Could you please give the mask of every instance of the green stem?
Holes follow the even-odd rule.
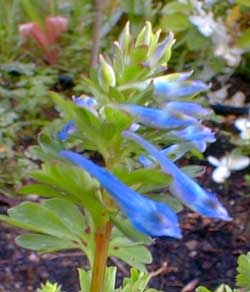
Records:
[[[110,221],[105,224],[105,225],[101,230],[97,230],[95,234],[95,254],[94,265],[92,275],[91,283],[91,287],[90,291],[93,292],[103,292],[104,286],[104,281],[106,265],[108,254],[108,249],[111,231],[112,229],[112,225]]]

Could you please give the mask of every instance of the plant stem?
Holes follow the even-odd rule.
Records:
[[[92,274],[91,285],[91,292],[103,292],[104,286],[104,278],[105,274],[106,264],[108,253],[108,249],[111,231],[112,229],[112,225],[110,221],[105,224],[105,226],[100,230],[96,230],[95,237],[95,254],[94,265]]]
[[[90,64],[90,68],[92,69],[96,66],[97,62],[100,44],[101,36],[101,31],[103,19],[103,11],[105,4],[105,0],[96,0],[95,3],[95,18],[93,30],[92,44],[91,53]]]

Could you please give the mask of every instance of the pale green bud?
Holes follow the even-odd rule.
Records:
[[[119,38],[119,44],[123,52],[123,53],[127,54],[129,53],[129,49],[131,41],[130,28],[130,24],[131,23],[127,22]]]
[[[157,30],[155,34],[154,33],[150,44],[150,46],[148,52],[148,56],[151,56],[156,48],[157,46],[158,41],[161,33],[161,29]]]
[[[151,68],[155,67],[157,64],[162,65],[166,63],[169,59],[171,55],[171,49],[175,41],[174,38],[173,33],[170,33],[156,48],[152,54],[153,55],[149,56],[148,60],[145,64],[145,65],[150,67]]]
[[[116,79],[114,71],[111,65],[106,61],[102,55],[99,56],[98,75],[97,74],[99,83],[103,89],[107,89],[109,87],[114,87],[116,84]]]
[[[136,47],[143,45],[145,45],[149,47],[151,43],[154,38],[154,35],[152,31],[152,26],[150,22],[148,20],[145,25],[139,34],[136,41],[135,46]]]
[[[124,71],[124,61],[122,51],[118,42],[115,41],[113,44],[114,52],[114,56],[115,56],[113,60],[113,67],[116,73],[116,76],[118,80],[120,76],[121,77]]]
[[[166,49],[164,57],[162,61],[167,64],[171,57],[172,53],[172,48],[175,43],[176,40],[174,39],[172,39],[168,44]]]

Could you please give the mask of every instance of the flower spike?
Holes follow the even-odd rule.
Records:
[[[198,124],[194,125],[190,125],[184,129],[173,131],[170,132],[170,134],[188,141],[192,143],[200,152],[204,152],[205,151],[207,147],[207,143],[212,143],[216,141],[215,136],[211,129],[202,125],[203,124]]]
[[[165,110],[151,108],[132,104],[120,104],[114,106],[125,111],[134,117],[139,122],[150,127],[155,128],[164,129],[175,128],[192,125],[198,122],[196,118],[186,115],[180,112],[169,111]]]
[[[164,109],[169,110],[180,112],[187,115],[198,117],[203,116],[207,116],[210,112],[211,114],[211,110],[209,110],[196,103],[192,102],[186,102],[180,101],[182,102],[174,101],[170,101],[172,102],[168,102],[164,107]]]
[[[195,211],[202,215],[223,220],[228,221],[233,220],[228,214],[225,208],[221,204],[217,198],[215,194],[209,192],[200,187],[197,183],[185,174],[170,160],[165,156],[153,145],[140,136],[133,132],[127,131],[123,131],[123,137],[133,140],[143,147],[149,154],[157,160],[161,167],[163,171],[172,176],[172,181],[170,185],[170,192],[174,195],[186,205]]]
[[[188,81],[180,81],[168,82],[163,75],[162,77],[157,77],[153,79],[154,91],[155,95],[162,99],[164,101],[165,99],[165,101],[181,97],[197,94],[203,91],[207,91],[210,87],[204,83],[203,82],[198,80]]]
[[[103,187],[118,204],[123,211],[134,226],[140,231],[151,236],[170,236],[176,238],[181,238],[181,235],[176,214],[166,205],[152,200],[143,196],[131,189],[120,181],[104,168],[100,167],[94,163],[80,155],[71,151],[61,151],[60,155],[75,164],[79,166],[89,173],[89,174],[97,179]]]

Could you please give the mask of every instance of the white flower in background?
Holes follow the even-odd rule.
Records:
[[[244,140],[250,140],[250,119],[244,118],[240,118],[236,120],[235,120],[234,124],[235,126],[241,133],[240,132],[240,137]]]
[[[229,46],[227,42],[221,42],[216,48],[214,52],[215,56],[222,57],[226,61],[228,65],[232,67],[236,67],[240,62],[241,58],[242,53],[243,55],[243,50],[235,47],[229,47]]]
[[[208,93],[208,97],[210,101],[211,104],[217,104],[215,103],[223,104],[228,95],[228,89],[231,85],[228,84],[219,89],[215,91],[210,92]]]
[[[246,98],[245,94],[241,91],[237,91],[231,98],[227,98],[229,97],[228,88],[232,87],[231,86],[230,84],[226,84],[221,88],[215,91],[209,92],[207,95],[211,104],[221,104],[233,106],[238,107],[244,107],[245,105]]]
[[[231,98],[230,102],[228,103],[232,106],[239,107],[244,107],[245,105],[246,96],[245,95],[242,91],[237,91]]]
[[[213,35],[217,27],[217,23],[215,22],[213,18],[213,15],[210,11],[210,13],[203,15],[194,15],[189,17],[189,19],[192,24],[196,26],[200,33],[206,37],[209,37]]]
[[[224,183],[226,179],[230,176],[232,170],[233,171],[237,171],[242,170],[249,166],[250,162],[250,158],[246,156],[233,154],[232,153],[230,154],[225,156],[220,159],[218,159],[212,156],[210,156],[207,158],[210,164],[211,164],[216,167],[214,171],[212,173],[212,178],[214,182],[219,183]]]
[[[215,56],[222,58],[226,61],[227,65],[231,67],[235,67],[239,64],[243,50],[231,45],[232,41],[232,38],[226,26],[221,18],[215,19],[210,7],[217,1],[215,0],[206,0],[203,2],[195,0],[190,0],[190,4],[191,3],[195,10],[194,15],[189,16],[189,20],[198,30],[203,36],[211,38],[212,42],[214,46],[214,52]],[[203,5],[210,9],[211,11],[207,12],[203,9]]]
[[[218,0],[205,0],[204,3],[206,6],[210,6],[214,5],[217,1]]]

